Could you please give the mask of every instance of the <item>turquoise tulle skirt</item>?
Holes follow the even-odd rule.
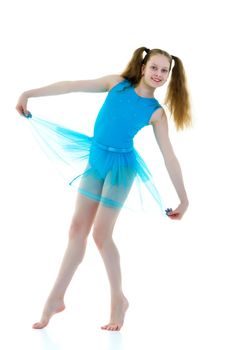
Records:
[[[59,172],[65,179],[69,185],[73,187],[81,194],[108,207],[117,208],[125,207],[133,210],[144,207],[143,201],[145,188],[147,188],[147,193],[159,207],[164,215],[164,206],[160,195],[153,181],[152,175],[144,161],[134,147],[128,148],[113,148],[96,141],[94,137],[90,137],[82,133],[67,128],[61,125],[33,116],[27,119],[32,129],[33,133],[41,147],[49,158],[54,164]]]

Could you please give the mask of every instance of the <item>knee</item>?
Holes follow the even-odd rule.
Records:
[[[85,238],[87,238],[88,235],[90,230],[90,226],[84,221],[79,219],[73,219],[70,226],[69,231],[69,239],[73,239],[78,237],[79,236]]]
[[[97,247],[101,250],[103,248],[104,244],[109,236],[107,233],[105,228],[101,226],[94,226],[93,229],[93,233],[92,233],[94,241]]]

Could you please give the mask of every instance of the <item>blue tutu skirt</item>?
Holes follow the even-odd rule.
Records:
[[[27,119],[37,140],[49,159],[53,161],[57,169],[67,182],[83,195],[106,206],[114,208],[126,208],[134,210],[139,208],[143,209],[143,195],[145,187],[147,188],[149,195],[158,205],[164,215],[165,208],[160,195],[153,181],[152,175],[144,161],[134,147],[128,148],[116,148],[110,147],[96,141],[94,137],[90,137],[84,134],[67,128],[59,124],[45,120],[35,116]],[[128,199],[131,198],[131,203]]]

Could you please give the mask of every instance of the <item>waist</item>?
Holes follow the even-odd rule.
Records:
[[[98,142],[94,139],[93,140],[93,144],[94,144],[100,148],[107,151],[119,153],[127,153],[133,151],[133,146],[126,148],[117,148],[110,146],[108,146]]]

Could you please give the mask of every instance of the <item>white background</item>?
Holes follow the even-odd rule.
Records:
[[[159,1],[56,1],[12,1],[3,2],[0,9],[1,55],[1,146],[1,222],[0,260],[1,286],[1,348],[8,349],[108,349],[232,349],[233,304],[232,271],[232,154],[232,52],[230,1]],[[53,318],[47,328],[40,331],[31,329],[31,324],[38,321],[45,301],[56,276],[67,242],[67,236],[76,194],[61,179],[42,153],[29,130],[26,119],[21,118],[15,109],[19,95],[24,91],[64,80],[89,79],[123,71],[134,50],[141,46],[163,49],[182,59],[187,75],[193,110],[194,128],[177,133],[169,117],[170,138],[181,166],[190,205],[182,221],[164,220],[158,212],[150,216],[135,216],[122,212],[115,229],[114,238],[120,252],[124,293],[130,301],[130,307],[121,332],[101,331],[100,326],[107,323],[110,310],[109,284],[102,260],[90,234],[86,254],[66,294],[66,311]],[[75,128],[91,135],[94,120],[106,95],[81,93],[30,99],[27,108],[38,116]],[[178,206],[176,194],[167,174],[151,129],[147,127],[141,132],[137,142],[150,168],[158,173],[158,183],[168,207]],[[167,86],[154,93],[162,104]]]

